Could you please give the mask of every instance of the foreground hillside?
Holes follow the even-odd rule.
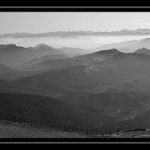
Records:
[[[77,123],[84,124],[85,120],[85,116],[80,109],[68,103],[55,98],[38,96],[34,95],[26,94],[18,94],[4,93],[0,93],[0,118],[2,119],[6,116],[22,116],[23,118],[25,117],[32,118],[40,120],[66,124],[67,125],[71,125],[73,121],[75,125],[79,124]],[[87,120],[85,124],[89,124],[87,123],[91,121],[89,120]]]
[[[60,124],[68,125],[72,125],[76,127],[92,127],[98,124],[102,121],[101,118],[109,117],[106,113],[101,112],[101,108],[98,112],[95,108],[89,107],[85,102],[85,106],[81,105],[75,105],[66,101],[57,98],[45,97],[37,95],[26,94],[12,93],[0,93],[0,118],[2,119],[6,116],[11,116],[11,119],[14,115],[16,116],[26,118],[36,119],[46,121],[53,122],[57,124],[62,123]]]
[[[88,138],[86,137],[90,138],[88,136],[80,134],[81,133],[76,133],[63,131],[53,130],[55,129],[42,128],[30,127],[32,126],[17,124],[19,123],[15,123],[7,124],[6,126],[5,122],[2,122],[1,120],[0,125],[0,138]]]
[[[1,120],[0,123],[0,142],[2,138],[3,139],[21,139],[19,140],[27,139],[32,141],[32,139],[41,139],[49,139],[51,142],[51,139],[60,139],[60,140],[65,138],[66,139],[75,139],[77,138],[82,141],[82,139],[89,139],[96,138],[100,140],[100,142],[103,138],[106,143],[108,139],[108,142],[111,137],[111,139],[125,138],[129,138],[127,139],[136,138],[150,138],[150,130],[148,129],[130,130],[122,131],[117,133],[111,134],[106,134],[102,136],[100,135],[89,135],[83,134],[79,132],[72,132],[62,131],[50,128],[39,128],[35,126],[30,126],[27,124],[10,122],[6,125],[5,121]]]
[[[116,131],[116,127],[118,128],[123,127],[126,123],[133,126],[137,125],[136,120],[137,120],[136,116],[140,115],[142,117],[138,121],[138,126],[142,125],[142,120],[149,120],[149,108],[150,104],[149,97],[149,92],[144,94],[140,93],[133,92],[125,93],[102,93],[90,95],[85,94],[77,95],[75,96],[71,94],[61,98],[61,99],[28,94],[10,93],[0,93],[0,119],[4,119],[7,115],[11,120],[15,116],[20,119],[20,115],[25,119],[29,118],[33,120],[43,120],[44,122],[48,121],[52,125],[54,121],[56,126],[60,125],[58,124],[65,125],[74,126],[80,128],[84,128],[84,130],[87,128],[100,128],[103,126],[105,126],[107,130],[106,124],[110,124],[111,127],[109,129]],[[126,121],[120,127],[120,121]],[[132,122],[128,123],[128,120],[132,120]],[[148,121],[144,123],[148,126]],[[114,128],[112,123],[116,123]],[[134,115],[134,120],[133,118]]]

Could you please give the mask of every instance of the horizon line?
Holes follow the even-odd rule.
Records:
[[[51,31],[43,32],[39,32],[35,33],[31,32],[15,32],[5,33],[1,33],[0,35],[13,34],[25,34],[23,33],[28,34],[42,34],[46,33],[44,34],[49,33],[64,32],[70,33],[73,32],[85,32],[100,33],[105,33],[120,32],[126,30],[126,31],[130,31],[145,30],[150,30],[150,28],[139,28],[135,29],[124,29],[118,30],[106,31],[102,31],[98,30],[100,31],[85,30],[71,30],[70,28],[70,31],[66,30]],[[143,34],[145,34],[144,32]]]

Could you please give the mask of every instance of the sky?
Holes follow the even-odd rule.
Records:
[[[42,33],[62,31],[95,31],[93,32],[102,31],[109,31],[107,32],[115,31],[119,31],[125,29],[131,30],[135,30],[139,28],[142,29],[150,29],[150,12],[0,12],[0,34],[11,33]],[[60,38],[56,37],[34,38],[0,38],[0,44],[15,44],[19,46],[29,47],[32,46],[36,46],[37,44],[44,43],[51,46],[58,48],[63,47],[76,47],[88,49],[93,49],[105,44],[127,41],[132,40],[140,40],[146,38],[150,38],[150,35],[139,36],[135,35],[136,36],[90,36],[66,37]]]
[[[146,28],[150,29],[150,12],[0,12],[0,34],[9,33],[22,32],[37,33],[61,31],[95,31],[93,32],[100,31],[119,31],[125,29],[131,30],[135,30],[139,28]]]

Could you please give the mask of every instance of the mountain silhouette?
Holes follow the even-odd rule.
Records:
[[[25,48],[23,47],[17,46],[14,44],[10,44],[8,45],[0,45],[0,63],[11,67],[23,64],[27,62],[33,60],[31,59],[39,58],[43,56],[50,55],[66,55],[63,51],[56,49],[53,48],[47,45],[43,44],[38,45],[34,47]]]

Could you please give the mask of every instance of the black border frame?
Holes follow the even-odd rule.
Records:
[[[0,6],[0,12],[40,12],[38,11],[43,12],[150,12],[150,6]]]
[[[0,6],[0,12],[150,12],[150,6]],[[149,139],[143,138],[119,138],[121,139],[115,138],[103,138],[105,139],[99,138],[11,138],[0,138],[0,144],[146,144],[150,142],[150,137]]]

